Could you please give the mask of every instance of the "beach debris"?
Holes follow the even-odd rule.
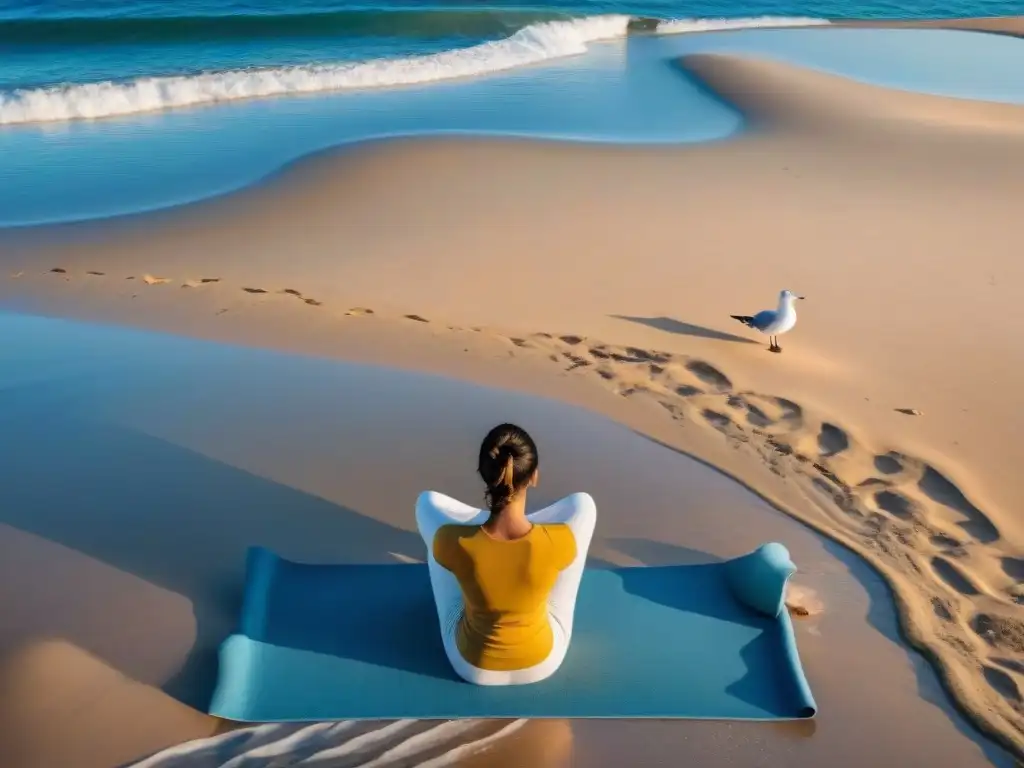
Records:
[[[923,412],[915,408],[896,408],[895,411],[901,413],[905,415],[916,416],[922,416]]]
[[[154,276],[147,273],[143,276],[142,280],[148,285],[155,285],[162,284],[170,282],[170,278],[166,278],[162,277]]]
[[[788,290],[782,290],[779,295],[778,307],[774,310],[763,310],[753,315],[731,315],[730,317],[759,332],[769,336],[770,345],[769,351],[781,354],[782,350],[778,343],[778,336],[792,330],[797,321],[797,315],[795,309],[795,300],[804,300],[805,296],[799,296]]]
[[[268,292],[265,289],[253,287],[243,287],[242,290],[248,293],[253,294],[264,294]]]
[[[211,283],[215,283],[220,282],[221,278],[200,278],[200,283],[204,284]]]
[[[414,321],[426,323],[429,322],[427,319],[415,314],[408,314],[404,317]]]
[[[63,274],[67,273],[67,270],[63,268],[59,267],[55,267],[48,270],[52,273],[58,273]]]
[[[795,616],[803,618],[822,613],[825,604],[813,589],[799,585],[791,584],[786,588],[785,604],[790,613]]]
[[[375,313],[372,309],[360,307],[356,307],[348,310],[345,314],[351,316],[371,315]]]
[[[93,270],[89,270],[85,273],[88,275],[95,276],[105,276],[105,272]]]

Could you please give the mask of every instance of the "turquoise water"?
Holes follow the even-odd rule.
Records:
[[[956,96],[1024,103],[1024,40],[1003,36],[938,31],[822,29],[826,19],[988,15],[1024,12],[1023,2],[861,3],[702,0],[694,3],[663,0],[619,3],[580,0],[545,3],[541,9],[504,2],[393,3],[275,2],[268,0],[33,0],[0,7],[0,227],[85,219],[159,208],[205,198],[247,185],[318,149],[359,140],[424,133],[501,134],[588,141],[676,143],[724,138],[742,129],[740,116],[687,79],[673,62],[680,55],[709,49],[767,56],[876,83]],[[752,27],[710,35],[685,34],[712,24]],[[770,29],[779,24],[814,25],[815,29]]]
[[[438,52],[504,38],[533,23],[591,15],[616,14],[664,19],[757,17],[894,18],[1008,15],[1023,12],[1020,0],[860,0],[853,2],[830,0],[649,0],[614,2],[607,0],[557,0],[533,4],[500,0],[374,0],[370,2],[347,2],[336,0],[35,0],[11,0],[0,5],[0,89],[34,88],[61,83],[101,82],[151,75],[166,75],[397,57]]]

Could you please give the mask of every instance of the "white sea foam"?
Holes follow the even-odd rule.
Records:
[[[139,78],[131,81],[64,85],[0,93],[0,125],[101,118],[189,106],[280,95],[416,84],[495,72],[586,52],[587,43],[626,36],[629,17],[624,15],[606,15],[529,25],[504,39],[431,55],[396,59],[383,59],[352,63],[228,71],[189,76]]]
[[[262,97],[417,84],[480,75],[584,53],[589,43],[624,37],[631,17],[624,15],[604,15],[529,25],[505,39],[424,56],[346,63],[213,72],[190,76],[146,77],[128,81],[62,85],[0,92],[0,125],[93,119]],[[827,20],[810,18],[766,17],[719,19],[683,19],[660,22],[655,29],[659,35],[761,27],[828,25]]]
[[[831,24],[827,19],[808,17],[788,17],[762,16],[743,18],[695,18],[660,21],[656,28],[656,33],[664,35],[739,29],[785,27],[821,26]]]

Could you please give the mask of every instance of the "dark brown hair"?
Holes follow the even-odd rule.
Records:
[[[499,513],[516,493],[527,485],[539,466],[538,448],[527,432],[517,425],[506,423],[494,427],[483,440],[479,451],[478,471],[487,488],[485,498],[492,513]]]

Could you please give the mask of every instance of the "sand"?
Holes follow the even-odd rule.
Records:
[[[499,418],[523,423],[543,449],[543,481],[530,502],[539,506],[583,486],[596,496],[601,517],[590,565],[705,561],[744,552],[769,539],[785,542],[800,569],[795,599],[814,613],[798,622],[800,648],[822,715],[816,722],[791,725],[563,722],[558,732],[534,722],[486,751],[518,765],[534,750],[554,749],[547,765],[563,765],[566,749],[582,765],[605,765],[609,755],[664,761],[682,753],[701,763],[762,759],[812,767],[840,753],[886,765],[912,754],[935,765],[951,755],[962,766],[1010,763],[999,751],[981,744],[943,698],[934,674],[898,644],[893,611],[883,585],[852,557],[788,518],[742,486],[663,443],[679,428],[664,409],[640,399],[622,398],[585,377],[565,376],[552,364],[533,373],[550,398],[391,369],[206,344],[170,337],[128,335],[7,317],[0,328],[14,342],[4,349],[5,437],[20,450],[3,455],[0,579],[19,588],[1,593],[0,657],[7,661],[0,717],[0,765],[108,767],[190,738],[209,736],[218,724],[202,716],[216,673],[215,651],[236,620],[245,548],[260,542],[298,560],[372,562],[422,559],[424,553],[412,520],[412,502],[422,488],[438,488],[471,502],[481,496],[472,461],[480,435]],[[268,761],[292,750],[379,759],[399,747],[420,760],[488,738],[503,722],[437,732],[434,725],[362,724],[341,732],[274,727],[179,748],[147,765],[213,765],[235,751]],[[466,375],[499,364],[470,353]],[[427,340],[426,326],[407,336],[406,344]],[[783,481],[763,468],[765,489]],[[506,356],[508,370],[530,367]],[[899,718],[900,730],[883,727]]]
[[[1024,108],[890,91],[776,63],[702,55],[679,63],[750,117],[754,130],[735,140],[682,148],[612,148],[519,141],[434,139],[378,142],[309,158],[262,186],[202,204],[121,220],[3,234],[2,306],[437,373],[581,405],[658,440],[640,442],[628,429],[596,445],[585,429],[566,430],[534,399],[519,413],[544,426],[552,452],[553,492],[585,486],[603,500],[596,558],[672,562],[693,549],[722,557],[771,535],[787,543],[825,609],[798,637],[823,714],[811,732],[708,724],[571,724],[575,756],[585,764],[641,745],[662,755],[752,761],[770,756],[791,766],[840,761],[968,765],[1007,760],[995,746],[981,749],[938,691],[930,671],[901,651],[885,588],[850,557],[787,520],[799,520],[868,562],[893,591],[904,637],[925,654],[972,723],[1015,754],[1024,757],[1022,578],[1024,574],[1024,488],[1015,480],[1024,415],[1015,405],[1024,377],[1017,334],[1024,299],[1015,231],[1024,190]],[[465,458],[499,401],[482,405],[448,381],[431,409],[423,395],[376,395],[377,413],[352,389],[329,422],[306,395],[276,398],[236,380],[239,407],[226,409],[213,379],[192,401],[172,388],[137,405],[132,418],[170,442],[408,532],[403,499],[440,482],[466,496],[475,492]],[[244,526],[237,510],[215,530],[239,531],[203,555],[224,565],[188,590],[175,578],[145,573],[117,589],[138,590],[139,622],[168,621],[167,650],[129,664],[134,647],[109,631],[126,609],[116,606],[89,627],[112,648],[90,656],[83,641],[37,649],[31,620],[18,621],[6,646],[28,655],[51,653],[103,680],[124,673],[109,701],[160,696],[167,714],[150,718],[157,705],[125,709],[152,724],[151,750],[214,729],[159,691],[197,639],[181,594],[197,600],[211,584],[237,579]],[[800,323],[777,354],[728,316],[769,307],[784,286],[805,295]],[[41,750],[38,735],[54,715],[54,703],[26,727],[24,707],[0,719],[0,727],[28,735],[20,747]],[[294,518],[262,530],[306,554],[327,553]],[[336,443],[349,425],[352,418],[374,437],[357,452]],[[204,629],[200,646],[208,649],[223,629],[226,609]],[[369,546],[375,556],[417,556],[383,539]],[[85,554],[131,574],[112,549]],[[454,443],[437,453],[429,436],[440,430]],[[127,443],[119,454],[151,467]],[[86,459],[72,452],[62,466],[71,471]],[[63,532],[43,530],[40,551]],[[345,540],[373,541],[372,527]],[[299,378],[281,392],[303,391]]]

